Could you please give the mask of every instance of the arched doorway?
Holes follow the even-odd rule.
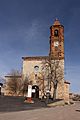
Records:
[[[0,96],[1,94],[1,88],[3,85],[4,84],[0,83]]]
[[[39,87],[37,85],[33,85],[32,87],[32,91],[34,88],[35,92],[32,92],[32,98],[39,98]]]

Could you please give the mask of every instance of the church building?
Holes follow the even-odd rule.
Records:
[[[37,96],[35,97],[40,97],[46,96],[46,93],[49,92],[52,98],[54,94],[55,95],[56,99],[64,99],[64,101],[69,101],[69,87],[70,83],[64,80],[64,49],[64,26],[60,24],[59,20],[56,19],[53,24],[50,28],[50,38],[49,45],[50,43],[50,48],[48,56],[40,56],[22,57],[23,62],[22,71],[23,78],[26,79],[27,76],[29,81],[32,85],[32,88],[35,88],[37,92],[36,91]],[[55,94],[53,93],[57,93]],[[34,97],[34,94],[33,95]]]

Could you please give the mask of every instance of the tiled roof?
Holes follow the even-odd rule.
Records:
[[[50,57],[48,56],[33,56],[31,57],[22,57],[23,60],[37,60],[48,59]]]
[[[70,82],[65,80],[64,83],[70,84]]]

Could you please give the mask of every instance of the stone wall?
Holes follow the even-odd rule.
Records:
[[[41,70],[41,65],[42,61],[41,60],[37,61],[38,60],[34,60],[28,61],[30,60],[24,60],[23,63],[23,68],[22,72],[25,78],[27,74],[28,76],[36,71],[34,69],[35,66],[39,66],[39,73]]]
[[[70,83],[65,81],[64,84],[64,99],[66,103],[69,103],[69,91]]]

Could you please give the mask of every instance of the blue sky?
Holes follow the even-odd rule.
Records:
[[[65,79],[70,81],[71,83],[70,88],[72,92],[76,92],[80,93],[80,0],[0,0],[0,76],[3,76],[10,72],[12,69],[16,69],[21,70],[22,64],[22,56],[29,56],[44,55],[48,55],[49,51],[49,40],[50,32],[49,28],[53,23],[56,17],[60,20],[61,24],[63,24],[65,29],[64,36],[65,34]]]

